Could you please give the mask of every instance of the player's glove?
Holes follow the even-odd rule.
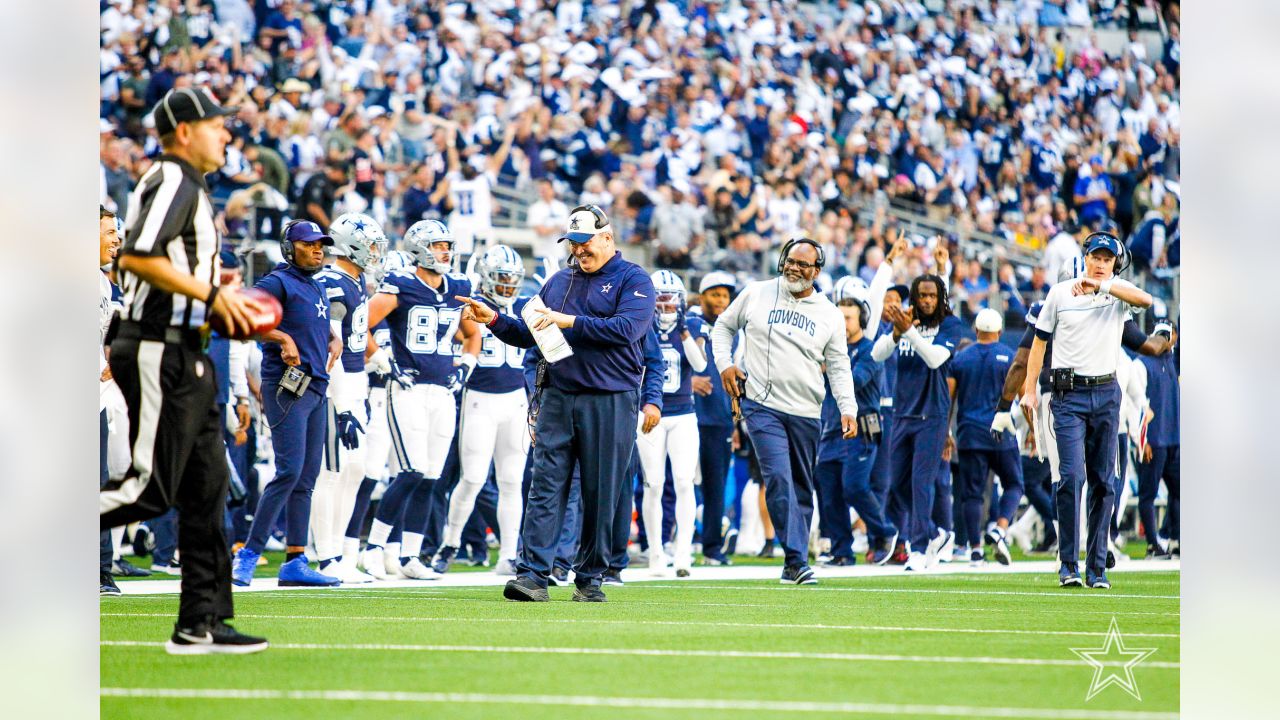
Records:
[[[351,412],[347,411],[337,414],[335,418],[336,426],[335,434],[337,438],[346,449],[353,450],[359,447],[359,434],[364,432],[364,428]]]
[[[416,382],[415,378],[416,372],[412,370],[406,370],[402,369],[393,361],[391,361],[389,377],[403,390],[412,390]]]
[[[386,350],[382,348],[378,348],[368,359],[365,364],[365,372],[373,372],[381,376],[387,376],[391,371],[391,360]]]
[[[1007,410],[998,412],[994,416],[991,425],[991,431],[994,437],[998,439],[1001,432],[1006,432],[1015,433],[1015,428],[1011,412]]]

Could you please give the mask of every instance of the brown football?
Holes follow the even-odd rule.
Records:
[[[242,340],[249,339],[275,329],[282,319],[282,306],[276,298],[263,290],[255,288],[223,289],[221,292],[235,292],[257,302],[263,309],[259,312],[251,315],[253,328],[249,334],[242,334],[228,330],[222,317],[218,315],[211,315],[210,320],[210,325],[220,336],[231,339]]]

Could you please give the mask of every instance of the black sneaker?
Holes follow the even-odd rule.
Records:
[[[757,553],[756,557],[763,558],[772,558],[776,541],[773,539],[767,539],[761,550]]]
[[[100,596],[121,596],[122,592],[114,580],[111,572],[107,570],[100,570]]]
[[[568,583],[568,570],[560,567],[554,567],[551,572],[549,583],[554,586]]]
[[[172,655],[245,654],[257,653],[268,648],[268,641],[264,638],[246,635],[239,632],[219,619],[211,624],[202,623],[192,627],[175,626],[175,631],[165,646],[166,652]]]
[[[487,546],[482,545],[472,547],[468,554],[467,562],[470,567],[489,567],[490,561],[489,552]]]
[[[855,566],[857,562],[855,557],[834,556],[823,564],[828,567],[838,567]]]
[[[583,586],[575,584],[575,589],[571,600],[577,602],[606,602],[607,600],[604,592],[598,587],[590,585]]]
[[[602,585],[621,586],[625,584],[620,576],[621,570],[613,568],[608,568],[602,575],[601,581]]]
[[[810,585],[818,583],[811,568],[806,565],[800,565],[798,566],[785,567],[780,580],[780,584]]]
[[[458,551],[458,547],[448,546],[442,546],[435,555],[430,564],[431,568],[438,574],[445,574],[449,569]]]
[[[541,586],[532,578],[525,576],[520,576],[507,582],[504,589],[503,596],[509,600],[525,602],[544,602],[549,601],[549,594],[546,588]]]
[[[723,549],[723,555],[728,556],[735,554],[739,533],[738,529],[730,529],[726,534],[724,538]]]
[[[135,555],[140,557],[152,555],[155,549],[156,544],[154,535],[146,525],[139,525],[133,535],[131,542]]]
[[[1149,560],[1166,560],[1171,558],[1171,552],[1166,548],[1156,545],[1148,545],[1145,558]]]
[[[704,565],[709,566],[732,566],[733,564],[731,559],[725,553],[713,553],[715,554],[704,555]]]
[[[112,574],[119,577],[144,577],[152,575],[151,571],[134,566],[124,558],[113,561]]]

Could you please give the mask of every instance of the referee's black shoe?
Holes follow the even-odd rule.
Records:
[[[242,634],[221,620],[215,620],[211,622],[200,623],[192,627],[175,626],[175,631],[165,646],[167,653],[173,655],[244,654],[256,653],[268,648],[268,641],[264,638]]]
[[[575,589],[571,600],[577,602],[607,602],[606,594],[598,587],[591,585],[579,585],[575,584]]]
[[[526,576],[519,576],[506,583],[503,594],[506,599],[523,602],[544,602],[549,601],[549,594],[546,588],[539,585],[531,578]]]

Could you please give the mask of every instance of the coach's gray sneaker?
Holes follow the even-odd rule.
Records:
[[[600,588],[591,585],[583,586],[575,585],[575,589],[571,600],[577,602],[606,602],[607,600],[604,592]]]
[[[546,588],[541,586],[532,578],[523,575],[507,582],[502,595],[509,600],[524,602],[544,602],[549,601],[549,594]]]

